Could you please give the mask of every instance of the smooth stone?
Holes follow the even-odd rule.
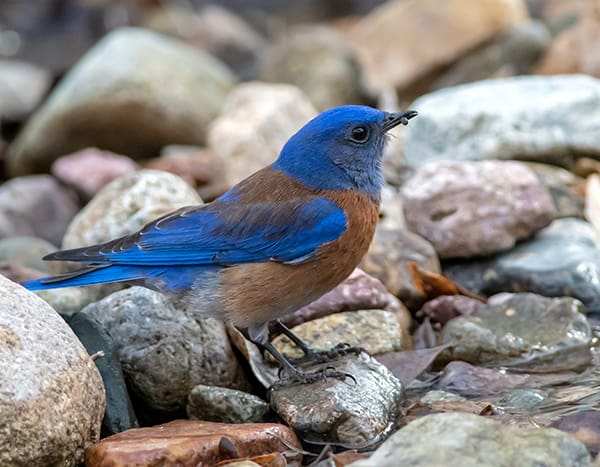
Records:
[[[552,427],[568,433],[583,443],[588,449],[592,455],[597,455],[600,450],[600,413],[594,408],[584,409],[568,414],[551,424]],[[599,461],[597,456],[595,466]]]
[[[589,313],[600,313],[600,258],[598,234],[591,225],[579,219],[568,218],[555,220],[550,226],[538,232],[536,236],[529,240],[521,243],[511,250],[489,259],[482,259],[451,265],[444,269],[444,274],[464,287],[474,293],[486,295],[502,292],[531,292],[546,296],[570,296],[581,300]]]
[[[467,399],[459,394],[441,390],[430,390],[422,396],[418,401],[422,404],[433,404],[442,402],[455,401],[463,401]]]
[[[500,467],[517,465],[521,467],[585,467],[591,465],[590,455],[583,444],[567,434],[553,428],[538,428],[528,429],[503,424],[488,417],[462,413],[443,413],[424,416],[410,423],[395,433],[374,452],[369,459],[352,463],[347,467],[400,467],[404,466],[419,467],[441,466],[452,467]]]
[[[101,433],[103,438],[129,429],[138,427],[138,422],[127,389],[115,343],[111,336],[96,320],[85,314],[77,313],[66,322],[85,347],[89,355],[97,355],[95,363],[101,375],[106,397],[106,406],[102,422]],[[100,351],[102,355],[98,355]]]
[[[48,170],[53,161],[60,156],[88,147],[96,147],[127,155],[137,159],[155,156],[163,146],[176,143],[202,145],[205,141],[207,126],[221,110],[226,95],[234,85],[235,78],[225,65],[208,54],[176,40],[139,28],[122,28],[111,32],[99,42],[68,72],[44,103],[27,122],[9,149],[9,173],[14,176]]]
[[[526,389],[517,389],[506,394],[498,401],[497,405],[512,412],[519,412],[528,413],[533,409],[545,403],[552,402],[545,391]]]
[[[238,390],[214,386],[196,385],[189,394],[186,410],[188,417],[192,419],[226,423],[256,423],[268,421],[270,413],[269,404],[255,395]]]
[[[60,244],[68,225],[80,208],[77,197],[73,191],[61,185],[55,178],[48,175],[36,175],[14,178],[0,185],[0,238],[16,236],[31,236],[41,238],[55,245]]]
[[[224,161],[227,181],[232,186],[253,173],[274,162],[287,140],[318,113],[300,89],[292,85],[251,82],[238,85],[227,97],[222,113],[210,126],[208,137],[208,145],[212,152]]]
[[[460,316],[468,316],[475,315],[487,306],[482,301],[462,295],[441,295],[433,299],[427,301],[417,312],[417,317],[424,317],[428,318],[433,322],[444,325],[451,320]]]
[[[40,102],[50,87],[52,80],[51,73],[47,70],[34,64],[21,61],[4,59],[0,61],[0,121],[7,122],[5,121],[19,122],[24,120]]]
[[[350,354],[333,362],[301,366],[302,371],[315,371],[333,366],[338,371],[351,374],[354,380],[347,378],[343,380],[335,378],[329,378],[309,384],[286,386],[271,390],[271,406],[291,428],[301,433],[305,442],[321,444],[326,443],[343,445],[347,449],[369,446],[375,444],[386,436],[398,414],[402,390],[401,384],[385,367],[364,352],[357,356]]]
[[[417,167],[433,160],[451,160],[518,159],[551,163],[568,167],[579,156],[600,158],[600,110],[600,80],[585,75],[566,75],[562,76],[524,76],[482,81],[444,89],[422,96],[411,105],[420,115],[406,128],[405,156],[408,164]],[[583,114],[587,115],[584,121],[579,117]]]
[[[260,78],[266,82],[294,84],[302,89],[317,109],[321,111],[341,105],[365,103],[365,91],[363,87],[362,72],[355,51],[344,37],[333,29],[322,25],[316,26],[303,25],[291,29],[280,37],[264,52],[261,62]]]
[[[193,311],[184,309],[168,300],[164,295],[141,287],[132,287],[125,290],[119,291],[85,307],[81,313],[98,321],[112,336],[118,349],[122,369],[132,390],[150,408],[158,411],[169,412],[185,408],[189,392],[199,384],[244,389],[247,385],[243,371],[230,344],[223,322],[211,318],[196,319]]]
[[[584,314],[585,310],[580,301],[570,297],[548,298],[532,294],[505,294],[491,298],[488,306],[478,312],[475,316],[459,317],[449,321],[443,329],[440,338],[442,344],[453,344],[439,356],[440,361],[459,360],[475,364],[489,364],[519,366],[538,368],[548,365],[563,365],[573,362],[569,368],[577,367],[576,363],[589,362],[592,337],[591,327]]]
[[[68,326],[52,308],[32,293],[0,275],[0,465],[53,465],[74,466],[82,462],[85,450],[99,439],[101,422],[104,411],[105,399],[101,377],[94,363]]]
[[[48,263],[44,262],[41,258],[46,255],[57,250],[56,246],[49,242],[40,238],[23,236],[18,236],[14,237],[8,237],[0,239],[0,262],[7,261],[15,261],[27,267],[43,271],[48,271]]]
[[[107,286],[75,287],[71,287],[52,289],[35,291],[34,293],[46,302],[58,313],[64,318],[67,319],[80,311],[89,304],[97,301],[112,291],[120,286]]]
[[[426,300],[422,290],[414,283],[414,279],[408,268],[407,262],[413,262],[423,269],[435,273],[441,273],[439,260],[432,245],[425,239],[407,230],[383,228],[378,226],[372,243],[360,266],[364,271],[382,281],[386,288],[397,297],[409,308],[416,308]]]
[[[407,228],[429,240],[441,258],[451,258],[483,255],[509,249],[518,241],[529,236],[550,223],[556,214],[552,199],[548,191],[535,174],[524,163],[509,161],[483,161],[471,162],[439,161],[422,165],[402,187]]]
[[[585,180],[571,172],[563,168],[552,165],[540,163],[527,163],[528,167],[533,171],[550,193],[556,210],[556,218],[576,217],[583,218],[584,214],[585,197],[582,195],[585,191]]]

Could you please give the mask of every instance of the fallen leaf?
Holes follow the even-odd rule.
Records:
[[[422,373],[429,368],[432,363],[442,351],[450,347],[450,343],[445,345],[424,349],[412,351],[395,352],[377,356],[375,358],[390,370],[395,377],[399,379],[403,386],[407,385]]]

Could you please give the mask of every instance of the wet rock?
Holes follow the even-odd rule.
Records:
[[[230,185],[235,184],[256,171],[273,162],[277,157],[286,141],[309,120],[317,113],[308,99],[297,87],[290,85],[253,82],[239,85],[228,96],[222,114],[214,121],[209,130],[208,141],[210,149],[225,162],[225,171]]]
[[[318,350],[328,350],[340,343],[346,343],[352,346],[360,346],[372,355],[383,354],[410,348],[411,344],[409,331],[410,319],[407,309],[400,313],[408,316],[398,317],[399,312],[382,310],[361,310],[336,313],[301,324],[293,328],[293,332],[312,347]],[[278,350],[294,358],[302,357],[302,352],[286,337],[282,335],[274,338],[273,343]]]
[[[518,292],[531,292],[546,296],[570,296],[582,300],[589,314],[600,312],[600,254],[598,250],[598,237],[592,226],[582,220],[569,218],[556,220],[548,227],[540,231],[532,239],[519,244],[511,250],[488,260],[478,260],[450,266],[444,270],[445,274],[472,292],[487,295],[505,291]]]
[[[585,180],[569,171],[562,168],[547,164],[535,163],[527,163],[528,167],[537,175],[541,182],[548,190],[553,200],[556,211],[556,218],[573,217],[578,217],[583,218],[584,206],[584,202]]]
[[[464,257],[487,254],[511,248],[515,243],[547,225],[554,219],[555,209],[549,193],[532,171],[524,163],[497,161],[465,162],[442,161],[430,163],[419,168],[411,179],[403,186],[404,210],[408,229],[424,237],[432,243],[437,253],[443,258]]]
[[[152,157],[166,144],[204,144],[207,124],[219,113],[226,95],[234,84],[234,78],[225,65],[207,54],[177,41],[142,29],[124,28],[110,33],[92,49],[83,58],[66,76],[28,122],[10,148],[9,170],[14,176],[48,170],[52,162],[58,157],[86,147],[98,147],[136,158]]]
[[[268,82],[293,84],[303,90],[317,109],[321,111],[337,106],[348,104],[360,104],[365,102],[365,93],[362,83],[362,73],[354,50],[343,36],[339,35],[332,29],[322,26],[302,26],[294,28],[274,43],[265,53],[262,60],[261,79]]]
[[[408,165],[419,166],[432,160],[519,159],[552,163],[568,167],[578,155],[598,158],[600,154],[600,135],[597,130],[600,114],[589,109],[600,109],[600,80],[586,76],[524,76],[511,78],[483,81],[441,90],[421,97],[410,106],[421,114],[406,130],[405,154]],[[583,112],[587,116],[583,122],[580,116]]]
[[[16,237],[7,237],[0,240],[0,262],[9,261],[17,262],[27,267],[43,271],[48,271],[48,263],[44,262],[41,258],[46,255],[57,250],[57,247],[45,240],[34,237],[18,236]]]
[[[443,413],[425,416],[410,423],[393,435],[366,460],[353,463],[351,467],[368,467],[409,466],[414,467],[438,465],[449,467],[460,467],[482,465],[497,467],[508,465],[518,465],[524,467],[535,467],[541,465],[549,467],[582,467],[591,465],[590,457],[584,445],[572,437],[555,429],[545,428],[526,429],[502,424],[489,417],[460,413]]]
[[[583,410],[565,416],[552,424],[553,427],[570,434],[585,445],[592,455],[596,455],[600,450],[600,413],[595,410]]]
[[[386,288],[410,308],[418,307],[424,300],[424,293],[413,283],[413,278],[407,266],[407,261],[412,261],[424,269],[436,273],[440,273],[440,265],[436,254],[431,244],[421,237],[406,230],[389,229],[378,227],[369,250],[363,259],[360,266],[366,272],[382,281]]]
[[[0,63],[0,120],[4,122],[8,121],[17,122],[22,122],[40,102],[51,85],[51,74],[45,69],[30,63],[12,60],[2,60]]]
[[[76,465],[83,460],[84,450],[99,439],[101,421],[105,402],[101,378],[94,364],[76,337],[60,317],[43,301],[16,284],[0,276],[0,414],[0,465]]]
[[[64,183],[71,186],[86,200],[90,199],[103,187],[118,177],[133,173],[138,169],[137,164],[128,157],[95,148],[88,148],[59,158],[52,164],[51,171],[54,176]]]
[[[483,310],[486,306],[482,301],[461,295],[442,295],[424,303],[417,313],[417,317],[425,317],[436,323],[445,324],[449,321],[459,316],[467,316],[476,315],[479,311]]]
[[[198,385],[192,389],[188,397],[188,401],[186,410],[189,418],[193,419],[227,423],[254,423],[267,421],[270,414],[270,409],[269,404],[258,397],[242,391],[226,388],[214,386]]]
[[[398,414],[402,385],[383,365],[362,352],[359,356],[349,355],[333,362],[315,365],[304,365],[302,371],[315,371],[322,368],[334,366],[336,370],[351,374],[356,381],[331,378],[310,384],[294,385],[271,390],[271,407],[295,430],[302,433],[304,442],[340,444],[349,449],[360,446],[365,447],[375,444],[385,436]]]
[[[244,388],[246,384],[243,372],[232,349],[223,322],[212,319],[196,319],[184,309],[168,301],[162,294],[140,287],[133,287],[113,294],[87,306],[80,312],[95,319],[112,335],[118,350],[123,371],[132,389],[151,409],[167,412],[185,408],[189,392],[199,384],[212,385],[235,388]]]
[[[532,409],[550,401],[550,400],[546,392],[540,390],[522,389],[518,389],[504,395],[497,404],[505,410],[516,412],[521,412],[528,413]]]
[[[445,1],[443,5],[433,0],[406,3],[401,0],[397,0],[385,4],[371,12],[358,23],[352,39],[357,48],[370,85],[377,90],[382,90],[392,87],[399,89],[405,88],[417,79],[442,66],[451,63],[468,51],[494,37],[511,27],[527,20],[526,5],[520,1],[509,1],[487,0],[474,3],[463,0]]]
[[[422,404],[431,404],[443,402],[454,401],[462,401],[466,400],[463,396],[450,392],[439,390],[431,390],[421,397],[419,401]]]
[[[129,429],[138,427],[138,423],[127,389],[119,361],[118,353],[114,342],[111,336],[96,320],[85,314],[78,313],[68,320],[68,324],[85,347],[89,354],[97,356],[95,363],[102,378],[106,400],[106,406],[102,423],[101,432],[103,437],[118,433]],[[99,351],[103,354],[98,355]]]
[[[502,296],[496,296],[485,309],[479,311],[476,316],[455,318],[447,323],[441,334],[441,342],[453,345],[440,356],[442,360],[460,360],[475,364],[495,364],[531,367],[554,366],[572,368],[590,359],[591,327],[584,314],[584,308],[578,300],[569,297],[555,298],[547,298],[532,294],[506,294]]]
[[[73,192],[59,183],[53,177],[46,175],[13,178],[0,186],[0,238],[15,236],[33,236],[46,240],[55,245],[60,244],[68,224],[79,209],[77,198]]]
[[[223,460],[275,452],[282,452],[289,462],[301,462],[301,445],[293,431],[284,425],[272,423],[232,425],[202,421],[184,420],[177,420],[167,424],[131,430],[107,438],[86,451],[86,465],[92,467],[111,465],[176,465],[184,467],[192,467],[200,465],[214,465]]]

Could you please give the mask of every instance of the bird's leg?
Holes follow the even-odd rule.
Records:
[[[341,343],[328,350],[324,350],[322,351],[313,349],[279,320],[276,320],[275,325],[280,331],[283,334],[289,338],[304,354],[304,356],[298,359],[292,359],[292,362],[297,364],[306,362],[323,363],[333,361],[351,353],[358,355],[365,351],[362,347],[352,346],[346,343]]]

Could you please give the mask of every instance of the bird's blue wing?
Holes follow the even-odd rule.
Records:
[[[297,200],[274,203],[267,202],[239,205],[235,203],[216,202],[205,206],[184,208],[155,221],[137,233],[100,245],[54,253],[46,258],[52,260],[85,261],[90,263],[150,266],[155,265],[228,265],[252,262],[278,261],[292,264],[301,262],[311,257],[319,247],[340,237],[345,232],[347,220],[343,210],[329,199],[316,197],[309,200]]]

